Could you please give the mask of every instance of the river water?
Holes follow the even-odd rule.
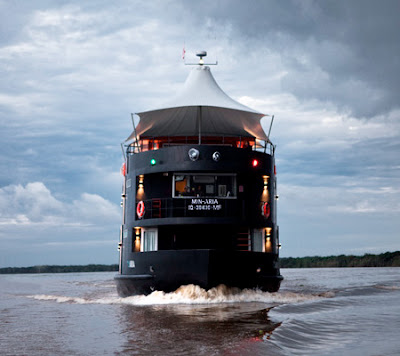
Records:
[[[207,292],[195,286],[185,286],[172,293],[155,292],[151,295],[122,298],[117,296],[112,273],[38,274],[0,275],[0,355],[235,355],[400,355],[400,268],[337,268],[333,269],[281,269],[285,279],[278,293],[228,289],[222,286]]]

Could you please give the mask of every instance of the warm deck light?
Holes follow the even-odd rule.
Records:
[[[139,175],[138,186],[139,190],[141,187],[143,190],[144,175]]]
[[[266,228],[265,231],[265,252],[270,253],[272,252],[272,243],[271,238],[272,228]]]
[[[134,248],[134,252],[140,252],[140,237],[136,237],[135,242]]]
[[[268,181],[270,177],[267,175],[263,175],[262,177],[263,177],[264,188],[265,190],[268,186]]]
[[[137,227],[134,228],[135,232],[135,237],[134,248],[134,252],[140,252],[140,247],[141,241],[140,243],[141,228]]]

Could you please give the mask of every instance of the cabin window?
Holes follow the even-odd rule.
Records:
[[[264,237],[264,229],[254,229],[251,234],[252,244],[252,251],[259,252],[265,252]]]
[[[176,173],[173,177],[173,197],[179,198],[184,197],[192,198],[197,197],[206,197],[225,198],[227,199],[232,198],[236,198],[236,175],[232,174],[182,174]]]
[[[157,229],[148,229],[142,228],[141,249],[142,252],[153,251],[157,251],[158,245],[158,238]]]

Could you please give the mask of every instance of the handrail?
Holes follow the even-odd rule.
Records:
[[[204,216],[225,217],[229,217],[240,216],[240,207],[237,199],[205,198],[201,199],[197,198],[155,198],[151,199],[142,200],[145,208],[143,216],[140,219],[137,215],[136,220],[145,219],[163,218],[184,217],[200,217]],[[136,201],[136,205],[140,202],[139,201]]]
[[[191,136],[185,136],[181,137],[165,137],[161,138],[151,137],[134,142],[126,146],[127,147],[126,151],[128,155],[130,155],[146,151],[156,150],[160,148],[167,147],[191,144],[198,144],[198,140]],[[268,150],[270,155],[274,155],[275,147],[271,142],[256,140],[252,141],[247,137],[226,137],[223,136],[219,137],[202,137],[202,145],[206,146],[211,145],[217,145],[240,148],[250,148],[255,151],[267,153]]]

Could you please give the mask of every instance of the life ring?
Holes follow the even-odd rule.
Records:
[[[270,216],[270,206],[268,202],[266,202],[263,204],[262,213],[265,218],[269,218]]]
[[[126,163],[124,162],[121,167],[120,171],[123,176],[127,175],[126,174]]]
[[[143,201],[139,201],[137,205],[136,212],[138,216],[140,219],[144,216],[145,210],[145,206]]]

